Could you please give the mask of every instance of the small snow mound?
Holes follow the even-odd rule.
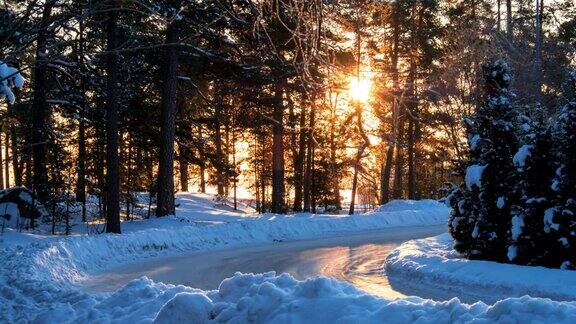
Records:
[[[160,324],[183,323],[198,324],[205,323],[210,319],[209,314],[212,308],[212,301],[205,294],[197,293],[189,293],[186,292],[175,295],[170,301],[164,305],[153,322]]]

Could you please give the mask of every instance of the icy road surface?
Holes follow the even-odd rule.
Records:
[[[252,273],[262,273],[275,270],[278,274],[285,272],[289,273],[297,279],[304,279],[318,275],[330,276],[350,283],[371,294],[391,299],[405,296],[391,288],[382,270],[385,258],[395,247],[408,240],[438,235],[446,231],[445,225],[420,227],[399,227],[322,239],[286,242],[277,242],[273,244],[212,251],[194,251],[175,256],[150,259],[142,262],[120,266],[89,278],[83,285],[90,291],[97,292],[114,291],[131,280],[144,276],[158,282],[180,284],[205,290],[216,289],[222,280],[232,276],[235,272]]]

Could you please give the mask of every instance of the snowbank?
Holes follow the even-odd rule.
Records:
[[[436,201],[435,208],[430,208],[429,200],[424,207],[412,202],[415,208],[396,211],[391,210],[351,216],[334,216],[303,214],[291,215],[277,215],[269,214],[258,217],[237,217],[229,222],[219,222],[214,225],[195,221],[196,211],[190,211],[183,217],[168,217],[151,221],[152,228],[145,228],[145,222],[139,222],[141,230],[132,229],[129,233],[118,235],[99,235],[93,236],[79,235],[58,239],[40,239],[30,236],[30,241],[11,239],[14,244],[0,250],[0,310],[0,323],[5,319],[10,322],[31,320],[44,311],[50,311],[52,315],[41,315],[49,322],[58,322],[59,318],[48,319],[60,313],[67,314],[66,319],[76,318],[80,308],[92,308],[100,297],[89,295],[80,291],[75,285],[91,273],[126,262],[132,262],[148,257],[172,254],[192,250],[205,250],[278,241],[316,238],[339,234],[401,226],[436,225],[446,222],[448,209]],[[173,224],[164,228],[159,225]],[[17,236],[22,233],[10,233]]]
[[[490,306],[481,302],[471,305],[464,304],[455,298],[449,301],[439,302],[414,297],[393,301],[389,301],[365,294],[349,284],[325,277],[319,277],[300,282],[286,274],[276,276],[273,272],[264,274],[237,274],[221,283],[217,291],[204,291],[187,287],[155,283],[145,277],[131,282],[113,294],[97,296],[78,293],[65,297],[64,301],[56,300],[35,319],[39,322],[50,323],[80,322],[85,323],[196,323],[399,323],[476,323],[480,322],[535,323],[576,323],[576,303],[558,302],[527,297],[506,299]]]
[[[526,295],[564,301],[576,301],[576,271],[521,266],[483,261],[473,261],[461,258],[452,248],[453,241],[449,234],[444,234],[436,237],[406,242],[391,253],[387,258],[385,270],[389,280],[393,287],[408,294],[418,291],[420,296],[426,296],[426,290],[432,295],[444,295],[447,299],[454,295],[469,296],[463,300],[470,301],[480,300],[492,302],[511,296],[517,297]]]
[[[349,285],[330,278],[320,277],[303,281],[297,281],[288,275],[276,276],[272,273],[261,275],[237,275],[222,282],[218,291],[208,293],[196,292],[184,292],[176,295],[162,307],[154,322],[159,323],[202,323],[211,322],[258,323],[443,323],[496,322],[507,322],[528,323],[532,322],[573,323],[576,319],[576,303],[561,303],[532,298],[508,299],[491,306],[481,303],[466,305],[455,299],[445,302],[435,302],[414,297],[395,301],[387,301],[361,292]]]
[[[435,302],[414,297],[395,301],[387,301],[361,292],[349,284],[325,277],[320,277],[298,282],[286,273],[277,277],[274,273],[258,274],[237,274],[232,278],[224,280],[217,291],[203,291],[181,286],[166,285],[153,282],[145,278],[135,280],[109,297],[97,301],[88,309],[79,309],[77,322],[107,322],[144,323],[153,321],[160,324],[167,323],[387,323],[451,323],[488,322],[530,323],[534,322],[569,323],[576,321],[576,303],[562,303],[526,297],[515,299],[506,299],[491,306],[481,303],[466,305],[455,299],[444,302]],[[45,318],[66,319],[67,309],[45,313]]]

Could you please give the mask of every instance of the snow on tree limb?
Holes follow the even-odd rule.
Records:
[[[25,80],[20,73],[18,69],[11,67],[7,64],[0,60],[0,97],[5,97],[7,101],[12,105],[15,101],[15,96],[12,90],[15,87],[20,89],[25,85]]]

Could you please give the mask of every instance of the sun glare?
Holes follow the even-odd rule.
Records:
[[[349,92],[351,99],[360,102],[366,102],[369,100],[371,87],[371,83],[370,79],[366,78],[350,77],[350,85]]]

